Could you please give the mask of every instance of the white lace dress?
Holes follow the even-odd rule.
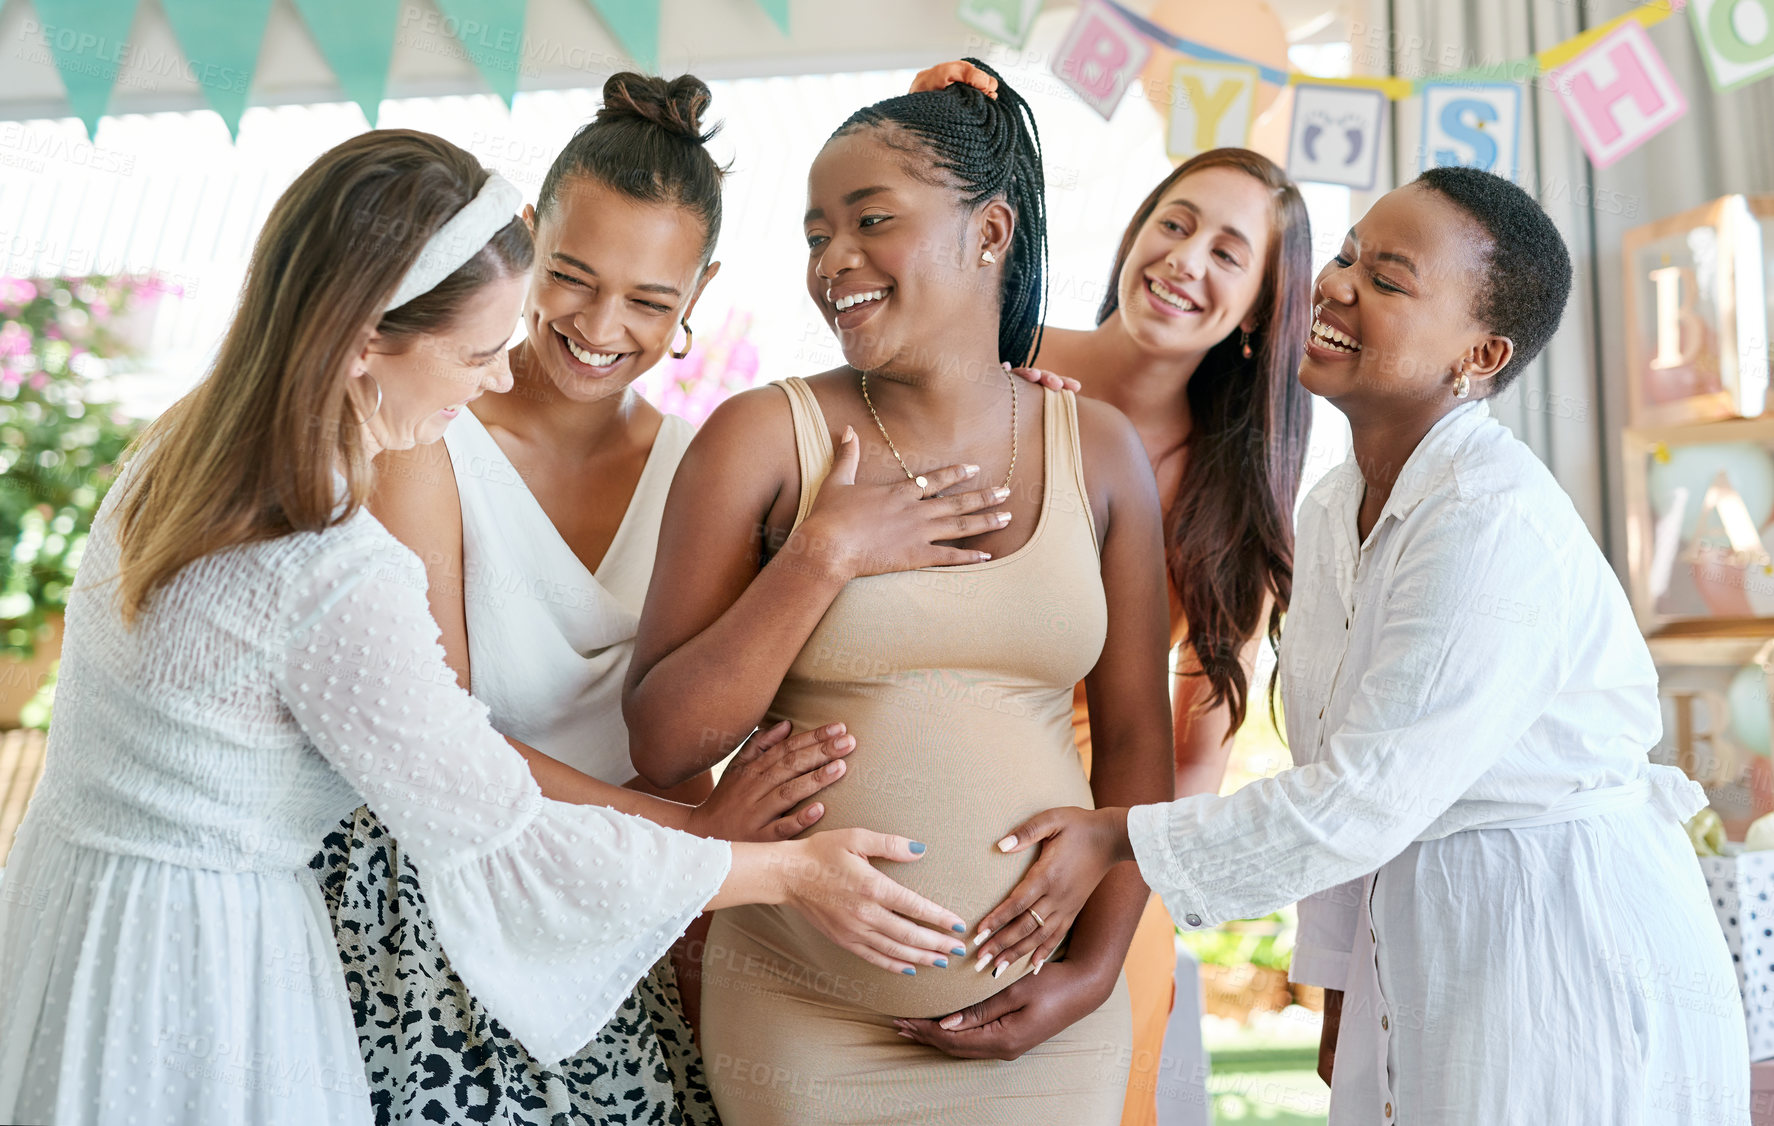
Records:
[[[456,687],[426,605],[422,564],[365,512],[335,527],[219,552],[184,569],[131,629],[114,612],[115,549],[109,503],[98,519],[69,606],[56,714],[44,775],[0,883],[0,1122],[365,1124],[372,1119],[368,1087],[326,907],[307,863],[320,837],[361,802],[375,810],[417,869],[437,934],[467,987],[539,1061],[558,1061],[585,1045],[721,884],[730,864],[730,848],[605,809],[544,800],[524,761],[488,724],[486,708]]]

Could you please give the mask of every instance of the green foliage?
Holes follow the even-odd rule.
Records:
[[[0,655],[29,658],[44,630],[46,616],[63,608],[92,522],[112,478],[116,462],[138,429],[101,391],[108,363],[129,355],[116,330],[116,319],[133,302],[156,299],[161,289],[151,281],[120,277],[86,277],[40,280],[0,279]]]
[[[1277,912],[1263,918],[1228,922],[1213,930],[1181,931],[1181,938],[1201,963],[1228,966],[1251,964],[1260,968],[1286,971],[1291,963],[1292,927],[1283,913]]]

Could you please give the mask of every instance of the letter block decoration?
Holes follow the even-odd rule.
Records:
[[[1774,416],[1676,426],[1626,429],[1622,436],[1630,598],[1642,632],[1651,637],[1719,631],[1774,637]]]
[[[1377,175],[1381,128],[1389,103],[1384,93],[1371,89],[1302,83],[1294,87],[1295,103],[1288,148],[1287,171],[1294,179],[1344,185],[1357,190],[1372,190]]]
[[[1681,90],[1663,62],[1642,25],[1629,20],[1549,76],[1552,89],[1590,159],[1597,168],[1608,167],[1684,115],[1688,107]]]
[[[1761,416],[1769,405],[1770,329],[1774,327],[1774,196],[1731,196],[1628,231],[1622,240],[1630,423],[1639,427]]]
[[[1648,644],[1658,671],[1658,692],[1663,724],[1662,738],[1650,754],[1652,761],[1677,767],[1703,786],[1730,839],[1740,840],[1752,819],[1774,810],[1769,761],[1771,719],[1769,662],[1774,660],[1774,641],[1765,636],[1720,634],[1652,639]]]
[[[1098,0],[1084,0],[1077,16],[1054,59],[1053,70],[1078,96],[1107,120],[1111,118],[1128,86],[1136,79],[1151,52],[1151,43],[1115,11]]]
[[[961,22],[996,40],[1021,49],[1039,12],[1043,0],[960,0],[956,15]]]
[[[1696,40],[1715,88],[1722,91],[1734,89],[1774,74],[1774,0],[1690,0],[1690,12]]]
[[[1514,180],[1519,170],[1518,151],[1522,99],[1520,86],[1513,83],[1472,83],[1464,84],[1427,84],[1421,89],[1423,129],[1419,164],[1422,169],[1450,166],[1474,167]]]
[[[1255,96],[1260,73],[1252,66],[1204,62],[1180,62],[1173,67],[1170,89],[1173,104],[1168,126],[1167,153],[1174,160],[1182,160],[1216,147],[1246,147],[1255,112]]]

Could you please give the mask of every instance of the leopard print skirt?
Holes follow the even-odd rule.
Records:
[[[669,958],[662,958],[580,1054],[549,1070],[537,1063],[469,993],[448,964],[428,916],[415,870],[368,807],[361,807],[325,839],[311,866],[316,870],[332,917],[369,1083],[377,1126],[427,1126],[434,1123],[490,1123],[496,1126],[720,1126],[696,1046],[684,1019]]]

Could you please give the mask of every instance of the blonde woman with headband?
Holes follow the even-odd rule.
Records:
[[[96,520],[69,605],[58,712],[42,782],[15,842],[0,912],[0,1122],[367,1125],[372,1103],[325,905],[306,864],[323,832],[366,801],[414,862],[438,937],[467,987],[539,1061],[558,1061],[586,1043],[691,919],[706,907],[787,902],[886,975],[946,953],[962,920],[898,886],[868,860],[915,861],[923,845],[858,829],[770,845],[704,840],[613,809],[544,799],[524,759],[488,723],[486,709],[455,685],[426,605],[423,565],[365,510],[375,453],[435,441],[472,398],[511,385],[504,356],[533,254],[515,190],[453,144],[416,131],[372,131],[324,153],[280,198],[260,235],[238,311],[209,376],[151,428]]]

